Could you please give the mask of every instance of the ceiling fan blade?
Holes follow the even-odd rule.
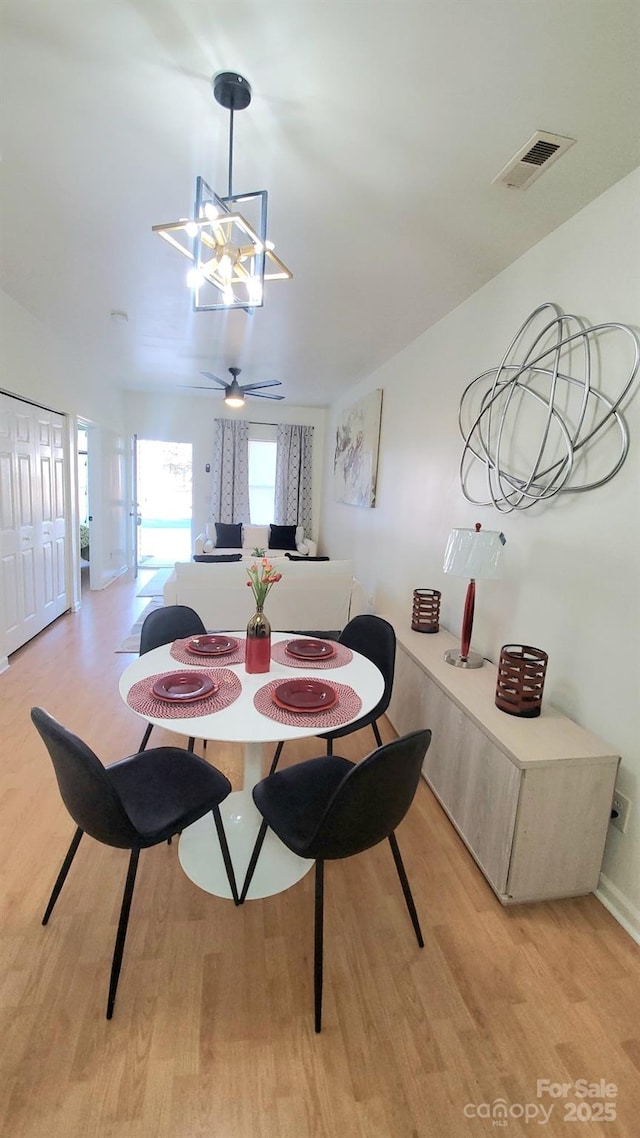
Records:
[[[249,391],[248,394],[253,397],[257,398],[261,398],[273,400],[284,400],[285,397],[280,395],[262,394],[255,392]]]
[[[203,371],[199,374],[217,383],[222,387],[228,387],[228,381],[224,380],[217,376],[211,373]]]
[[[259,388],[264,388],[268,387],[281,386],[281,381],[262,381],[264,382],[248,383],[250,384],[241,385],[242,390],[249,392]]]

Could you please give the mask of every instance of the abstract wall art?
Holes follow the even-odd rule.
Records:
[[[460,468],[460,486],[466,499],[478,505],[493,505],[502,512],[527,509],[561,494],[577,493],[603,486],[621,469],[629,451],[629,431],[623,412],[640,366],[640,342],[635,331],[626,325],[612,322],[590,325],[575,315],[564,314],[555,303],[544,302],[529,315],[512,340],[499,365],[481,373],[465,388],[460,402],[459,426],[464,442]]]
[[[347,504],[364,507],[373,507],[375,503],[382,397],[382,390],[375,390],[342,412],[337,426],[334,459],[334,482],[335,500]]]

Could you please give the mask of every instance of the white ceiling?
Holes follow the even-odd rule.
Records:
[[[92,355],[98,371],[125,388],[155,389],[202,383],[201,368],[223,375],[231,364],[242,367],[241,382],[278,378],[288,403],[324,405],[390,357],[588,202],[640,163],[639,11],[635,0],[304,0],[1,0],[2,234],[1,287],[37,316]],[[234,191],[269,190],[270,236],[294,275],[293,282],[268,285],[264,307],[254,314],[192,313],[183,275],[188,263],[151,232],[151,225],[191,214],[197,174],[225,194],[229,115],[213,100],[209,80],[217,71],[237,69],[253,86],[253,102],[235,120]],[[571,136],[578,142],[528,190],[518,193],[490,181],[537,128]],[[128,312],[128,324],[115,326],[109,318],[112,308]]]

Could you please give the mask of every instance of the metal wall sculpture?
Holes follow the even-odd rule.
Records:
[[[501,513],[527,509],[560,493],[579,493],[604,485],[621,469],[629,451],[629,434],[622,407],[636,377],[640,363],[640,341],[632,328],[620,323],[587,324],[577,316],[564,314],[555,303],[545,302],[535,309],[517,332],[498,367],[487,370],[472,380],[461,396],[458,424],[465,443],[460,464],[460,484],[466,500],[479,505],[493,504]],[[612,377],[605,363],[607,337],[627,336],[634,358],[617,393],[604,394],[595,376],[596,368],[610,388]],[[596,462],[592,454],[593,444],[604,439]]]

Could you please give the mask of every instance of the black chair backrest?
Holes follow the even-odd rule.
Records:
[[[191,607],[180,605],[169,605],[152,610],[144,620],[141,631],[140,644],[140,656],[155,648],[172,642],[177,639],[198,635],[206,633],[206,629],[199,615]]]
[[[392,625],[381,617],[365,614],[352,618],[344,628],[340,637],[341,643],[367,657],[380,671],[384,678],[384,692],[380,701],[366,719],[377,719],[388,707],[392,692],[395,666],[396,636]]]
[[[425,755],[431,740],[431,730],[420,730],[408,734],[382,746],[350,769],[334,793],[316,830],[303,855],[323,860],[348,857],[367,849],[388,837],[402,821],[412,802],[417,788]]]
[[[42,708],[34,707],[31,711],[31,718],[50,754],[62,799],[71,817],[82,830],[102,843],[119,848],[131,849],[138,844],[138,834],[125,811],[103,765],[95,754],[80,738],[73,734]]]

